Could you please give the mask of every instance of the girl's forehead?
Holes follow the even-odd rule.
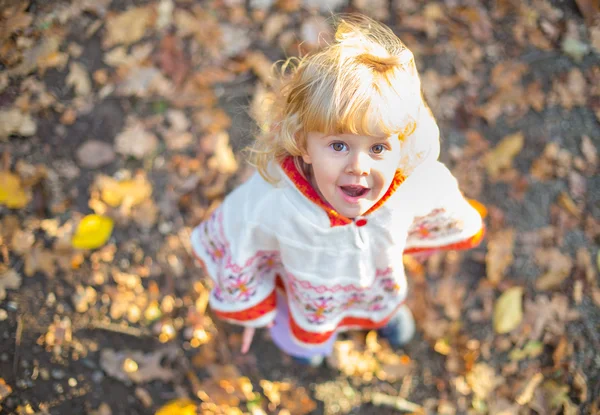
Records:
[[[357,134],[349,132],[339,132],[327,133],[316,131],[312,131],[308,133],[313,137],[321,139],[334,138],[346,139],[353,140],[371,140],[369,141],[386,140],[390,139],[396,136],[394,133],[389,135],[385,134],[372,135],[368,134]]]

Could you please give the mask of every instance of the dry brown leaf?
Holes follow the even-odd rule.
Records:
[[[523,319],[523,287],[512,287],[505,291],[497,300],[494,307],[493,322],[494,329],[496,333],[503,334],[508,333],[517,328],[521,323]]]
[[[10,247],[13,252],[19,255],[24,255],[30,250],[33,245],[35,241],[35,235],[30,230],[25,230],[17,229],[12,236],[10,243]]]
[[[107,49],[119,44],[129,45],[138,41],[144,36],[146,29],[152,26],[156,17],[156,12],[153,6],[147,6],[145,7],[138,7],[132,8],[115,16],[108,16],[106,22],[106,30],[103,42],[103,47]]]
[[[235,173],[238,168],[238,164],[229,143],[229,135],[225,132],[220,132],[212,135],[214,142],[214,155],[208,160],[207,165],[209,168],[217,171],[222,174],[227,175]]]
[[[80,96],[85,96],[89,95],[92,91],[92,86],[90,77],[88,72],[84,66],[80,63],[76,62],[72,62],[69,66],[70,70],[69,74],[67,76],[65,81],[67,85],[73,87],[76,94]]]
[[[24,113],[20,110],[16,108],[5,110],[0,110],[0,140],[4,140],[13,134],[26,137],[34,135],[37,130],[37,126],[30,114]]]
[[[535,256],[536,263],[545,270],[544,274],[537,279],[535,285],[538,290],[548,290],[558,287],[565,280],[569,277],[573,265],[573,261],[571,257],[565,254],[562,254],[558,248],[541,248],[536,251]]]
[[[545,107],[546,96],[542,90],[541,82],[537,81],[532,83],[527,86],[526,95],[527,100],[531,108],[533,108],[536,112],[540,113]]]
[[[178,87],[184,82],[189,70],[189,63],[184,53],[180,40],[174,35],[168,34],[161,40],[158,53],[158,64],[163,73],[172,80],[176,87]]]
[[[36,244],[24,257],[25,259],[24,274],[29,277],[33,276],[38,271],[44,272],[49,277],[54,277],[56,273],[56,258],[52,251],[42,248],[40,244]]]
[[[494,368],[487,364],[482,362],[483,363],[477,363],[469,373],[465,377],[468,384],[475,395],[477,397],[481,399],[486,399],[489,395],[493,393],[497,386],[503,382],[503,377],[497,376]]]
[[[7,71],[10,76],[24,76],[38,69],[43,73],[46,69],[55,67],[60,68],[64,67],[68,60],[68,54],[58,52],[63,39],[58,36],[43,37],[38,44],[24,53],[22,61],[19,65]]]
[[[268,43],[271,43],[290,23],[290,17],[288,14],[280,13],[275,13],[268,17],[263,26],[263,30],[262,32],[264,40]]]
[[[541,373],[537,373],[529,380],[521,393],[517,396],[516,401],[519,405],[525,405],[529,403],[532,399],[535,391],[539,385],[544,381],[544,377]]]
[[[140,351],[123,351],[119,352],[109,348],[101,349],[100,356],[100,365],[108,375],[124,382],[145,383],[154,380],[170,381],[175,377],[175,372],[171,369],[163,366],[162,361],[173,361],[177,354],[177,350],[173,348],[169,348],[148,353],[144,353]]]
[[[159,142],[157,137],[152,133],[146,130],[144,126],[141,122],[133,120],[129,122],[127,127],[115,138],[115,148],[118,153],[128,156],[134,157],[138,159],[142,159],[155,153],[158,147]]]
[[[485,166],[491,179],[497,179],[502,172],[511,168],[514,157],[522,150],[524,143],[524,136],[522,132],[519,132],[514,134],[504,137],[496,147],[486,154],[484,161]]]
[[[3,378],[0,378],[0,403],[4,400],[12,393],[12,389],[6,382]]]
[[[246,61],[249,65],[253,71],[264,84],[268,86],[271,86],[273,82],[273,78],[272,73],[273,62],[265,56],[263,52],[257,51],[253,51],[248,53],[246,57]]]
[[[506,272],[513,262],[513,253],[515,238],[515,233],[514,229],[504,229],[490,235],[488,245],[488,250],[486,254],[486,274],[488,279],[494,284],[498,284],[503,278]]]
[[[292,384],[288,382],[271,382],[264,379],[260,381],[260,385],[263,390],[264,394],[272,405],[268,407],[274,409],[280,407],[281,409],[289,411],[289,413],[302,415],[310,413],[316,409],[316,403],[311,399],[306,390],[302,387],[296,387]],[[279,413],[283,413],[280,409]]]
[[[20,288],[22,281],[21,277],[13,268],[7,269],[3,266],[0,270],[0,301],[5,300],[7,292],[5,291],[8,289],[14,290]]]
[[[548,99],[550,104],[555,105],[561,105],[564,109],[569,110],[578,106],[586,106],[588,87],[585,79],[580,69],[574,68],[567,74],[566,81],[562,81],[556,78],[553,82],[553,87]]]
[[[593,143],[589,136],[583,134],[581,145],[581,151],[585,159],[589,166],[588,170],[592,175],[597,170],[598,162],[598,156],[596,147]]]

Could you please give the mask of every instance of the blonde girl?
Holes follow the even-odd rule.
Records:
[[[394,346],[405,344],[414,335],[414,320],[406,304],[407,283],[402,260],[403,253],[427,253],[442,249],[462,249],[477,246],[483,235],[482,217],[463,196],[454,177],[439,160],[439,129],[422,96],[420,81],[412,53],[390,29],[364,16],[345,16],[337,20],[334,41],[323,50],[303,58],[291,72],[283,76],[269,119],[252,149],[257,173],[229,195],[215,213],[192,232],[194,252],[215,284],[209,302],[217,317],[245,327],[243,351],[248,350],[255,328],[269,327],[274,343],[287,354],[316,365],[331,352],[337,333],[351,329],[378,329]]]

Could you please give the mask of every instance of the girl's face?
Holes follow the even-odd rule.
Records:
[[[386,136],[363,136],[351,134],[327,135],[317,132],[310,132],[307,137],[306,144],[306,152],[303,156],[304,162],[311,165],[313,174],[312,181],[323,198],[340,214],[349,218],[354,218],[364,214],[380,200],[386,192],[394,178],[399,165],[401,154],[401,143],[396,135]]]

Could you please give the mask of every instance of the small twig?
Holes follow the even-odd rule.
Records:
[[[395,396],[391,396],[386,394],[375,392],[371,397],[371,403],[376,406],[386,406],[391,407],[400,411],[411,412],[418,412],[423,411],[423,407],[399,397]]]
[[[19,358],[19,354],[21,343],[23,330],[24,324],[23,326],[23,321],[21,316],[17,316],[17,326],[15,336],[15,348],[13,366],[13,373],[16,380],[17,376],[17,369]]]
[[[140,338],[142,337],[151,336],[150,330],[141,328],[131,327],[124,327],[120,325],[113,323],[101,323],[93,322],[85,326],[80,329],[97,330],[103,330],[112,332],[131,336]]]

